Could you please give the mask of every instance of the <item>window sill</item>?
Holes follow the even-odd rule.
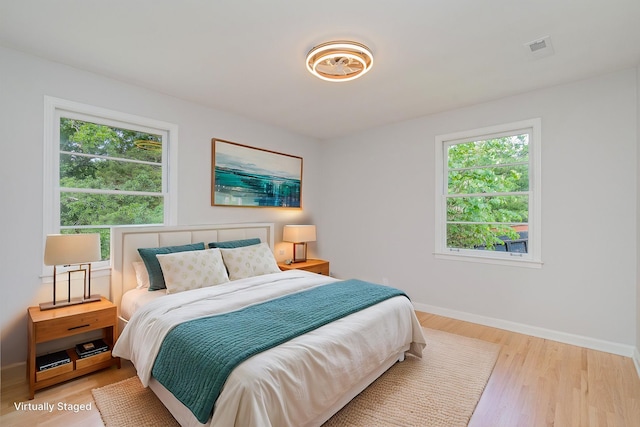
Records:
[[[434,253],[435,259],[470,262],[518,267],[527,268],[542,268],[543,262],[529,259],[513,258],[498,258],[483,256],[475,256],[470,254],[456,253]]]

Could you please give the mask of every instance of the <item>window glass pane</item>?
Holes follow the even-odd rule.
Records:
[[[451,169],[471,167],[524,162],[528,162],[529,147],[528,146],[529,134],[521,134],[519,135],[509,136],[485,140],[473,141],[455,144],[448,147],[448,168]]]
[[[447,199],[447,221],[466,222],[473,222],[494,223],[492,222],[524,223],[528,222],[528,195],[518,195],[516,196],[493,196],[489,197],[483,196],[457,197],[451,197]]]
[[[162,136],[131,130],[92,123],[74,119],[60,118],[60,150],[69,152],[91,154],[112,157],[161,163],[162,159]]]
[[[486,250],[500,252],[505,252],[528,253],[528,228],[526,225],[522,226],[513,226],[478,224],[447,224],[447,247],[452,248],[478,250]]]
[[[448,194],[454,194],[487,193],[521,192],[525,192],[529,190],[529,182],[528,165],[514,165],[510,166],[456,170],[450,170],[448,176]]]
[[[61,192],[60,197],[60,226],[120,225],[143,224],[162,224],[164,220],[164,200],[162,196],[140,196],[105,194]]]
[[[80,156],[69,154],[60,154],[60,188],[85,188],[130,191],[162,192],[162,164],[152,165]]]
[[[71,228],[69,229],[63,229],[59,232],[62,234],[79,234],[86,233],[90,234],[95,233],[100,233],[101,257],[101,261],[109,260],[110,250],[110,228],[81,228]]]

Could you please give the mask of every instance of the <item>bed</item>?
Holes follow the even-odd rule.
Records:
[[[215,242],[234,242],[257,239],[261,244],[248,246],[254,250],[268,250],[271,257],[274,244],[274,225],[270,223],[249,223],[178,227],[117,227],[112,232],[112,270],[111,298],[118,306],[122,329],[113,354],[132,361],[143,384],[150,387],[182,426],[320,426],[396,362],[404,360],[405,352],[421,357],[425,340],[409,299],[404,295],[375,287],[362,293],[360,287],[370,285],[356,280],[345,281],[299,270],[273,271],[263,274],[233,277],[233,256],[248,254],[245,249],[220,249],[230,280],[216,285],[176,292],[172,282],[170,291],[140,288],[140,248],[161,248]],[[217,381],[219,372],[202,374],[209,363],[205,357],[221,357],[221,345],[211,345],[212,351],[199,342],[202,331],[193,332],[198,339],[175,338],[173,354],[169,349],[174,333],[191,325],[213,321],[222,323],[199,325],[208,334],[231,332],[233,340],[228,342],[234,353],[243,349],[238,347],[239,337],[244,336],[247,341],[258,341],[278,325],[278,311],[271,306],[285,300],[299,300],[297,304],[315,307],[324,304],[332,309],[347,301],[361,300],[368,305],[363,309],[346,307],[347,312],[318,322],[310,330],[306,327],[277,345],[266,346],[263,351],[254,351],[232,365],[221,381]],[[194,408],[184,394],[207,394],[217,385],[212,411],[205,406]],[[285,329],[316,322],[316,318],[306,317],[300,320],[280,322]],[[180,367],[193,364],[192,373],[173,373]],[[394,293],[367,302],[377,291]],[[167,269],[166,261],[181,257],[157,255]],[[212,340],[217,344],[231,339],[217,334]],[[310,316],[311,310],[302,310],[296,316]],[[347,292],[361,292],[357,298],[347,297]],[[335,292],[344,292],[343,296],[330,297]],[[191,350],[183,342],[194,343]],[[185,252],[184,258],[196,255]]]

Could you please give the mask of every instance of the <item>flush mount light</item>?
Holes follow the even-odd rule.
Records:
[[[341,82],[353,80],[363,75],[371,69],[373,62],[373,57],[369,48],[362,44],[356,42],[346,41],[333,41],[318,45],[310,50],[307,56],[307,67],[310,72],[319,78],[328,81],[337,82]]]

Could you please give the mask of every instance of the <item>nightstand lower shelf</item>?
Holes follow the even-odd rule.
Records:
[[[72,362],[45,370],[35,372],[36,380],[33,387],[33,392],[72,379],[100,370],[114,366],[120,368],[121,364],[120,359],[111,357],[111,351],[109,351],[83,359],[79,359],[75,353],[74,349],[70,349],[66,351],[72,356]]]

